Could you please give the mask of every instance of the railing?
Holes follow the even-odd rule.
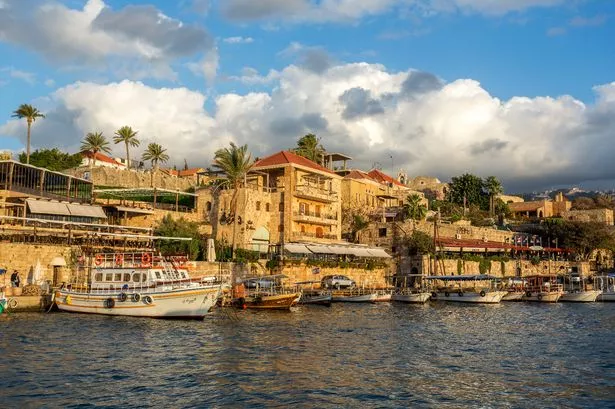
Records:
[[[293,212],[293,215],[296,220],[298,220],[315,223],[328,225],[332,225],[337,223],[337,218],[335,215],[325,214],[313,212],[303,212]]]
[[[338,197],[337,193],[329,190],[307,185],[296,185],[294,194],[297,196],[300,196],[322,201],[326,202],[330,202],[337,201]]]
[[[540,285],[526,286],[526,291],[528,291],[532,293],[548,293],[563,292],[563,285],[561,284],[544,284]]]
[[[310,238],[317,238],[324,239],[337,240],[338,236],[334,234],[318,234],[310,232],[293,232],[292,235],[293,239]]]

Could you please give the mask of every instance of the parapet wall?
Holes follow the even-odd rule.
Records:
[[[117,169],[99,166],[101,167],[94,167],[90,178],[93,182],[95,186],[106,186],[130,188],[149,188],[152,186],[151,181],[151,170]],[[158,188],[183,191],[196,185],[196,177],[191,177],[181,178],[169,175],[159,170],[154,176],[154,186]],[[64,173],[83,178],[90,172],[90,168],[86,166],[65,171]]]

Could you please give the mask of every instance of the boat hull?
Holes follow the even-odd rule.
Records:
[[[303,294],[299,300],[299,304],[310,304],[330,306],[332,302],[332,298],[331,294],[313,295],[309,295]]]
[[[525,301],[536,302],[551,303],[555,303],[562,297],[562,292],[543,292],[539,293],[533,292],[527,292],[524,298]]]
[[[301,295],[300,293],[291,293],[287,294],[259,295],[258,294],[246,296],[244,302],[245,307],[249,309],[259,309],[282,310],[290,310],[291,307],[296,305]]]
[[[595,302],[602,291],[596,290],[589,290],[587,291],[582,291],[570,293],[564,293],[560,299],[561,302]]]
[[[501,299],[508,293],[505,291],[484,291],[480,292],[451,292],[453,293],[441,292],[437,292],[435,299],[444,301],[453,302],[471,303],[492,304],[500,303]]]
[[[523,292],[508,292],[502,299],[502,301],[521,301],[525,295],[525,293]]]
[[[397,294],[392,294],[392,300],[394,301],[408,303],[424,303],[428,301],[431,297],[431,293],[424,292],[426,293]]]
[[[606,293],[603,293],[599,295],[597,300],[599,301],[608,302],[615,302],[615,292],[610,292]]]
[[[376,293],[361,294],[355,295],[335,294],[335,292],[332,296],[332,302],[353,302],[355,303],[374,302],[377,297]]]
[[[372,302],[390,302],[392,299],[392,294],[390,293],[383,293],[379,294],[376,294],[376,296]]]
[[[55,302],[59,310],[69,312],[99,314],[103,315],[160,318],[185,318],[196,319],[203,318],[215,304],[220,294],[220,286],[213,287],[191,288],[159,291],[150,290],[139,293],[123,293],[119,292],[97,293],[80,292],[68,290],[58,290],[55,294]],[[134,294],[139,294],[139,300],[135,300]],[[123,302],[121,294],[125,294],[126,298]]]

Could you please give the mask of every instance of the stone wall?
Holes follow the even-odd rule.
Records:
[[[279,273],[288,276],[287,283],[291,283],[305,281],[321,281],[324,276],[331,275],[344,275],[354,280],[359,287],[383,287],[387,286],[387,282],[386,277],[392,275],[388,269],[380,268],[370,270],[355,268],[335,268],[321,267],[315,268],[304,264],[299,266],[291,265],[287,265],[280,266]]]
[[[597,222],[602,223],[608,225],[614,225],[614,214],[612,209],[590,209],[588,210],[571,210],[562,212],[561,217],[566,220],[569,220],[583,222]]]
[[[38,261],[40,262],[42,273],[45,280],[53,280],[54,268],[50,264],[53,258],[57,256],[63,256],[68,266],[59,268],[58,282],[68,281],[72,251],[77,252],[80,250],[76,247],[48,245],[42,245],[0,242],[0,268],[8,270],[3,276],[0,276],[0,286],[10,285],[10,276],[15,269],[20,273],[22,285],[27,283]]]
[[[151,171],[147,170],[121,169],[117,169],[106,167],[94,167],[90,178],[94,183],[95,186],[106,186],[130,188],[151,188]],[[154,177],[154,185],[158,188],[184,191],[187,189],[196,185],[196,178],[180,178],[169,175],[159,170]],[[90,171],[90,167],[79,167],[79,168],[68,170],[64,172],[71,175],[83,178]]]

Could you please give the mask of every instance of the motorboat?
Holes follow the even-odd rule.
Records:
[[[330,306],[332,302],[332,296],[331,291],[324,289],[319,288],[315,288],[315,284],[320,286],[321,281],[305,281],[301,282],[296,283],[301,292],[301,296],[298,302],[300,304],[308,304]],[[309,285],[309,288],[306,287]]]
[[[342,290],[336,290],[332,292],[332,302],[343,302],[362,303],[366,302],[371,303],[375,302],[378,296],[377,291],[373,289],[356,287]]]
[[[564,292],[559,301],[566,302],[595,302],[602,291],[594,288],[588,284],[586,279],[578,275],[572,275],[562,276],[561,278],[563,282]]]
[[[430,280],[434,289],[431,294],[431,299],[452,302],[495,304],[499,303],[508,292],[497,288],[498,277],[483,274],[471,275],[426,276],[425,279]]]
[[[431,292],[425,286],[426,282],[422,279],[423,275],[419,274],[408,274],[410,275],[397,276],[393,276],[393,280],[395,288],[391,298],[394,301],[408,303],[426,303],[431,297]]]
[[[534,275],[525,277],[526,281],[525,290],[525,295],[524,300],[528,301],[548,303],[554,303],[558,301],[564,293],[562,284],[559,284],[555,275]]]
[[[209,278],[197,279],[191,277],[185,267],[161,256],[156,256],[153,252],[125,253],[98,253],[89,258],[89,264],[85,257],[81,259],[79,269],[75,281],[54,292],[54,301],[60,311],[120,316],[163,318],[187,318],[196,319],[203,318],[216,302],[221,293],[222,283],[218,280]]]
[[[372,302],[389,302],[392,300],[392,296],[393,290],[391,289],[377,289],[375,290],[376,296]]]
[[[511,277],[506,281],[502,281],[502,284],[504,284],[504,289],[508,292],[502,299],[502,301],[520,301],[524,298],[525,294],[525,290],[526,280],[519,277]]]
[[[598,297],[597,301],[615,302],[615,274],[609,274],[605,276],[594,276],[594,288],[601,291],[601,293]]]
[[[301,292],[284,286],[282,280],[289,277],[282,274],[243,279],[243,282],[233,288],[233,299],[232,304],[240,308],[249,309],[289,310],[298,303],[301,297]]]

